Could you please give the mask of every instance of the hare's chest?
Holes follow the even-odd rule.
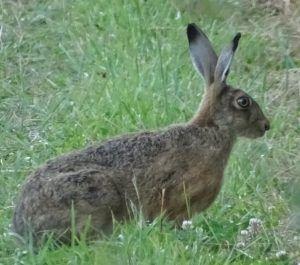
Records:
[[[219,165],[210,165],[208,166],[194,167],[187,171],[182,180],[185,182],[185,190],[186,194],[190,197],[191,201],[196,200],[199,198],[203,198],[210,197],[210,194],[214,193],[220,188],[222,181],[224,168]]]
[[[194,215],[192,214],[198,213],[205,209],[214,201],[218,194],[222,185],[223,172],[218,170],[203,170],[199,171],[196,167],[188,171],[182,176],[181,180],[177,183],[176,187],[172,187],[166,188],[166,202],[165,200],[166,211],[168,215],[171,219],[177,219],[186,218],[190,217],[189,214]]]
[[[186,195],[189,199],[191,210],[193,212],[198,212],[208,207],[214,200],[217,196],[221,188],[222,184],[223,174],[223,170],[220,168],[216,168],[214,169],[210,168],[197,173],[193,172],[190,176],[190,178],[186,185],[186,192],[185,190]]]

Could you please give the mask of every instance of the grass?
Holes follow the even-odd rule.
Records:
[[[291,24],[271,23],[278,20],[256,6],[247,6],[231,1],[212,1],[200,5],[192,1],[143,1],[135,0],[47,1],[17,1],[1,0],[0,22],[0,151],[0,264],[292,264],[300,261],[298,220],[291,225],[294,214],[300,212],[296,178],[299,174],[299,126],[298,85],[300,64],[287,28]],[[17,246],[9,232],[14,204],[22,183],[30,171],[48,159],[65,152],[83,147],[90,143],[128,132],[159,128],[169,124],[187,121],[194,113],[201,99],[203,82],[194,71],[189,59],[185,34],[185,27],[188,22],[197,22],[208,34],[218,50],[239,30],[243,33],[241,44],[237,53],[230,78],[231,83],[244,89],[257,99],[270,119],[272,128],[265,137],[254,141],[241,139],[235,148],[226,171],[223,189],[214,204],[206,211],[193,218],[193,228],[185,230],[175,230],[167,223],[158,219],[150,225],[141,224],[137,219],[124,225],[117,224],[113,235],[103,240],[88,244],[82,241],[72,245],[53,249],[50,242],[35,254],[29,246]],[[246,229],[250,219],[255,217],[262,220],[263,224],[259,233],[239,247],[241,240],[240,231]],[[281,258],[276,258],[276,253],[284,249],[288,254]]]

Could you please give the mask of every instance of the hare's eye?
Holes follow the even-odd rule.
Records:
[[[238,105],[242,108],[244,108],[244,109],[249,107],[251,103],[251,101],[249,97],[243,96],[241,98],[240,96],[237,100]]]

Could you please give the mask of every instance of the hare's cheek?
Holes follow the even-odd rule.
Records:
[[[249,116],[248,119],[251,124],[257,121],[258,120],[258,116],[256,112],[253,112],[248,115]]]
[[[239,112],[238,112],[234,119],[232,123],[234,124],[236,129],[242,131],[247,130],[249,127],[249,123],[247,119],[247,117],[245,117],[245,113]]]

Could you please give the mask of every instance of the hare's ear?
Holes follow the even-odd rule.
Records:
[[[217,56],[213,49],[211,44],[209,40],[202,30],[194,24],[189,24],[187,27],[187,35],[189,43],[189,48],[192,61],[195,67],[201,74],[204,78],[207,86],[208,86],[214,82],[214,77],[215,69],[217,62]]]
[[[217,62],[217,65],[215,69],[214,78],[215,82],[220,83],[226,83],[226,79],[229,73],[232,60],[235,52],[238,46],[239,40],[241,36],[241,33],[237,33],[228,47],[227,47],[222,50]]]

